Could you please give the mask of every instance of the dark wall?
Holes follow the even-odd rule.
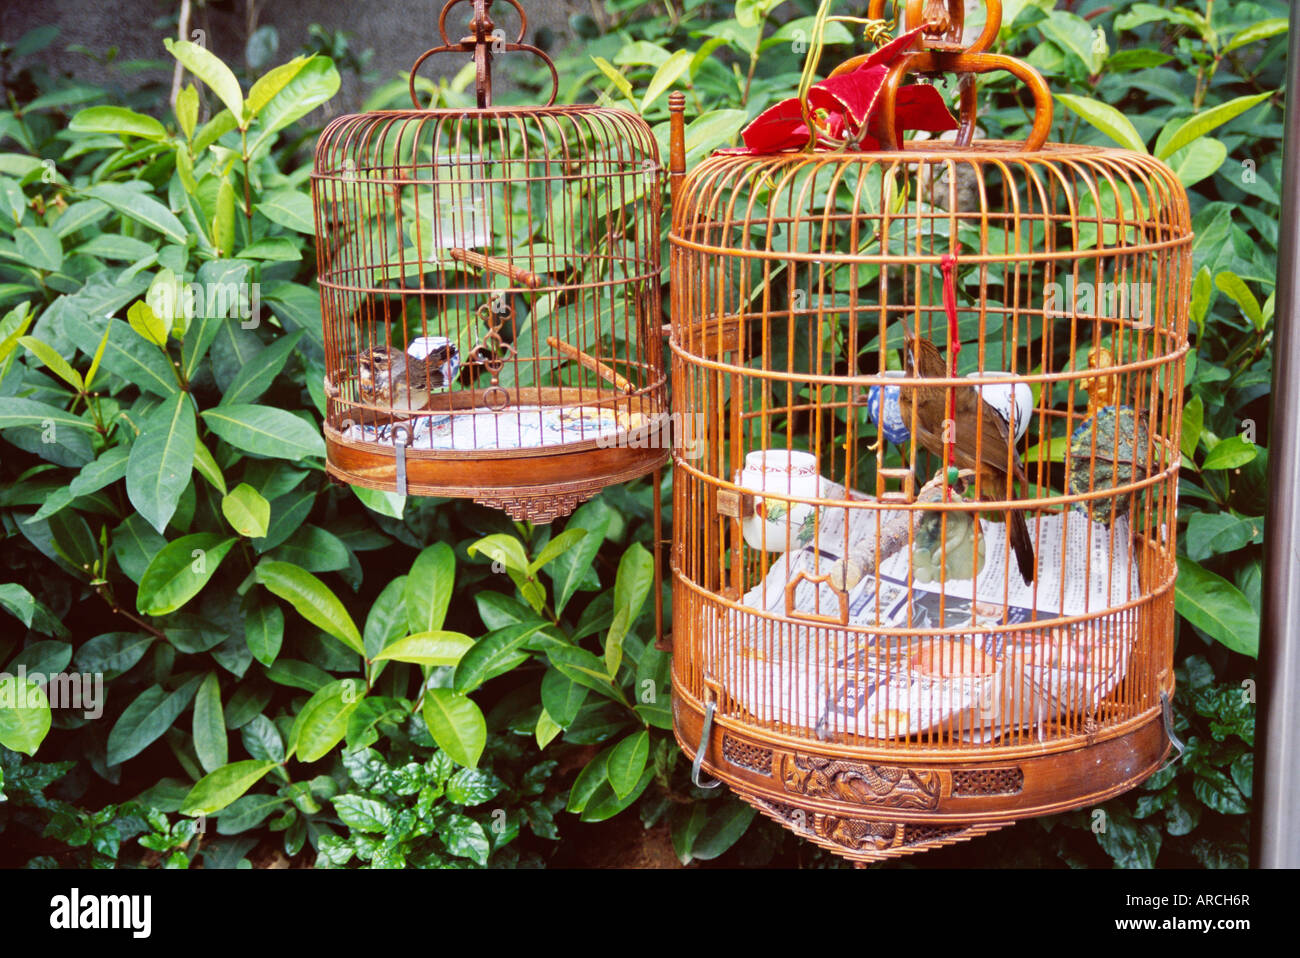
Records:
[[[59,25],[60,33],[52,45],[32,57],[54,71],[90,82],[132,89],[151,82],[170,84],[171,62],[162,45],[163,36],[174,36],[179,0],[0,0],[0,39],[12,45],[30,29],[49,24]],[[438,43],[437,20],[442,0],[264,0],[253,4],[253,26],[274,25],[279,33],[279,47],[271,63],[286,61],[309,41],[308,28],[313,23],[350,32],[353,49],[375,51],[366,72],[378,83],[395,79],[426,49]],[[191,28],[205,30],[205,44],[233,65],[243,65],[250,24],[248,0],[213,0],[192,5]],[[538,35],[562,45],[568,34],[568,16],[587,7],[581,0],[521,0],[529,17],[529,43]],[[333,108],[338,111],[357,110],[366,92],[355,74],[344,72],[344,86]],[[448,34],[455,40],[464,34],[473,9],[469,3],[459,3],[448,16]],[[497,2],[492,9],[493,18],[513,39],[518,30],[518,18],[509,3]],[[99,56],[116,46],[116,63],[105,65],[89,54],[66,51],[70,45],[81,45]],[[159,60],[156,70],[123,69],[124,61]],[[453,74],[461,63],[449,55],[449,63],[425,75]]]

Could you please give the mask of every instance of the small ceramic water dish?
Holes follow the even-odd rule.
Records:
[[[908,424],[904,420],[899,403],[900,387],[891,383],[884,385],[872,385],[868,392],[868,415],[872,422],[877,424],[885,438],[894,444],[906,444],[910,438]],[[905,374],[902,370],[887,370],[879,374],[884,377],[894,379],[902,378]]]
[[[785,450],[757,450],[746,454],[744,467],[737,475],[736,482],[756,497],[755,513],[742,521],[742,533],[746,542],[754,549],[778,552],[797,549],[812,539],[815,528],[817,509],[811,504],[791,501],[781,497],[817,498],[821,492],[822,480],[817,471],[817,458],[809,452]],[[761,493],[773,494],[764,498]]]
[[[1032,391],[1026,382],[1001,382],[976,386],[983,400],[991,406],[1010,424],[1014,410],[1015,438],[1018,442],[1028,430],[1034,411]],[[1004,371],[982,371],[968,374],[968,378],[1011,378],[1014,374]]]

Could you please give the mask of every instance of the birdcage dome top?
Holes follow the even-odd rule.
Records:
[[[702,253],[743,253],[746,257],[886,265],[905,255],[936,261],[961,245],[967,262],[999,262],[1011,252],[1030,260],[1059,259],[1066,245],[1072,257],[1103,256],[1115,251],[1156,253],[1190,234],[1192,228],[1177,175],[1159,159],[1135,151],[1090,145],[1047,143],[1027,151],[1022,142],[978,140],[967,147],[944,141],[909,142],[904,149],[868,152],[819,151],[754,154],[720,152],[706,159],[686,174],[671,242]],[[1042,231],[1048,223],[1072,235],[1051,243]],[[1016,227],[1028,217],[1042,224],[1036,233]],[[888,242],[891,232],[911,238],[907,246]],[[953,237],[951,226],[958,227],[952,244],[935,242],[938,233]],[[956,196],[947,183],[957,182]]]

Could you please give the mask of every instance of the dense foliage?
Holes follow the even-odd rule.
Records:
[[[167,44],[195,78],[163,116],[158,91],[122,95],[25,70],[23,56],[54,37],[46,30],[2,51],[11,109],[0,113],[0,603],[10,616],[0,640],[0,824],[6,845],[34,865],[149,863],[247,868],[254,848],[274,847],[322,866],[509,866],[552,861],[580,824],[632,816],[647,827],[666,825],[679,860],[828,862],[725,794],[694,789],[670,731],[668,657],[653,644],[653,597],[648,483],[610,490],[555,527],[522,525],[474,505],[380,495],[328,482],[319,430],[323,355],[308,193],[309,114],[339,88],[331,57],[307,54],[243,80],[202,46]],[[1189,358],[1181,508],[1177,725],[1190,753],[1133,792],[1093,810],[1018,825],[996,853],[1009,864],[1243,865],[1255,709],[1249,682],[1257,640],[1268,387],[1280,179],[1280,100],[1286,3],[1007,2],[1001,44],[1043,70],[1059,97],[1054,139],[1120,144],[1164,157],[1190,188],[1195,216],[1194,351]],[[660,4],[616,0],[572,20],[576,43],[560,59],[564,97],[636,107],[666,145],[666,92],[684,88],[690,105],[688,163],[733,140],[743,122],[796,88],[816,4],[807,0]],[[102,709],[41,706],[41,690],[19,673],[102,675]],[[1028,114],[1010,79],[982,87],[980,119],[989,137],[1023,135]],[[974,842],[908,864],[989,863],[989,843]],[[467,104],[464,74],[424,89],[445,105]],[[861,38],[832,23],[826,59],[860,48]],[[400,104],[404,81],[377,88],[369,105]],[[348,50],[345,38],[317,33],[333,54]]]

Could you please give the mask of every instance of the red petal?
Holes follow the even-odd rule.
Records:
[[[920,34],[924,27],[919,27],[898,37],[871,54],[860,69],[881,65],[889,66],[903,53],[910,49],[916,36]]]
[[[757,153],[770,153],[799,148],[808,142],[809,132],[804,122],[800,101],[796,97],[782,101],[767,109],[747,125],[741,133],[747,151]]]
[[[937,132],[956,129],[958,125],[943,98],[933,86],[926,84],[911,84],[900,87],[896,99],[896,123],[900,130],[922,130]]]
[[[860,128],[872,112],[888,71],[887,67],[880,65],[862,67],[848,73],[831,77],[812,85],[809,91],[809,103],[812,108],[824,108],[830,113],[839,112],[845,114],[855,128]]]

